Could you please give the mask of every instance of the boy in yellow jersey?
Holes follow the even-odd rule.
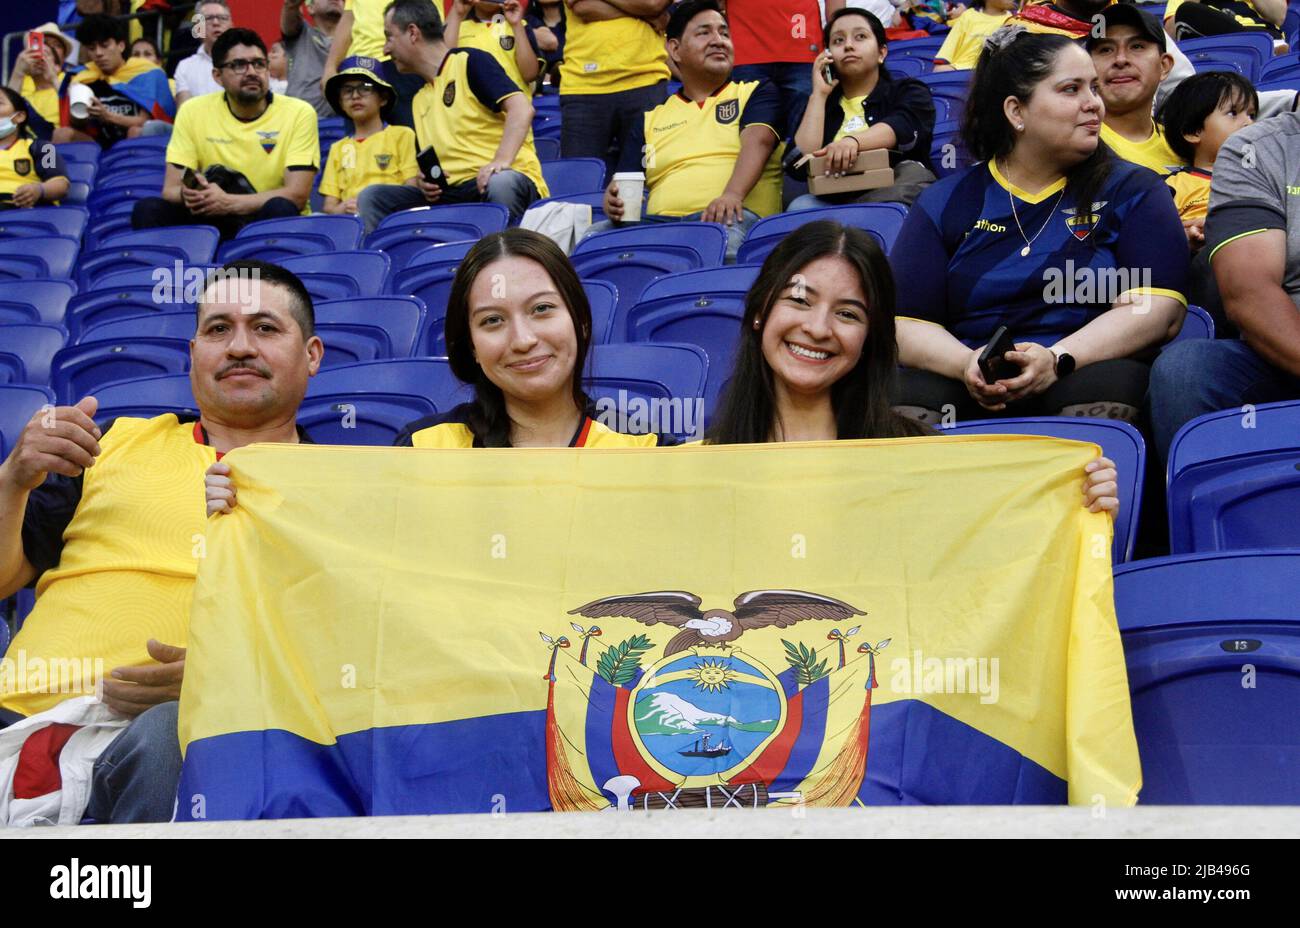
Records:
[[[57,25],[51,22],[42,25],[33,31],[43,33],[45,50],[43,55],[26,48],[20,53],[10,74],[7,86],[23,95],[38,115],[53,127],[60,123],[59,106],[59,84],[63,76],[64,63],[68,59],[73,41],[60,31]]]
[[[67,194],[68,181],[63,161],[54,145],[33,137],[29,127],[30,111],[22,97],[11,88],[0,88],[0,210],[31,207],[54,202]]]
[[[442,21],[436,9],[426,0],[395,0],[385,14],[386,51],[401,72],[417,74],[427,83],[413,101],[418,149],[434,148],[442,173],[437,184],[424,176],[414,185],[377,185],[366,188],[358,198],[359,213],[369,229],[393,212],[438,203],[495,202],[507,207],[512,221],[517,221],[529,204],[548,194],[532,139],[533,104],[488,53],[473,49],[449,49],[443,39]]]
[[[507,74],[522,90],[530,95],[543,65],[543,61],[532,28],[525,24],[520,0],[454,0],[445,24],[444,38],[449,47],[475,48],[492,54]]]
[[[390,123],[414,127],[412,107],[414,96],[424,86],[418,75],[401,72],[385,51],[384,17],[391,0],[344,0],[343,12],[333,35],[321,78],[322,92],[327,81],[337,72],[340,62],[351,55],[379,59],[382,63],[382,76],[395,90],[397,98]]]
[[[1016,8],[1018,0],[973,0],[972,6],[957,17],[934,59],[934,71],[966,70],[975,68],[986,37],[1006,23]]]
[[[780,212],[782,187],[779,144],[785,129],[777,90],[771,82],[733,82],[731,78],[733,54],[727,23],[716,0],[688,0],[675,8],[667,28],[667,48],[684,81],[682,91],[644,116],[642,124],[625,147],[619,171],[638,171],[643,161],[649,197],[642,222],[707,221],[728,225],[728,260],[733,260],[749,228],[761,217]],[[621,222],[625,207],[614,181],[609,184],[603,208],[610,221],[592,225],[591,232],[603,231]]]
[[[296,413],[323,355],[309,295],[297,277],[277,266],[248,261],[227,265],[225,277],[209,283],[198,306],[190,378],[199,419],[167,414],[148,419],[123,417],[97,426],[95,397],[36,412],[0,469],[0,597],[34,584],[37,603],[0,663],[0,712],[7,722],[41,713],[102,686],[103,701],[116,715],[134,720],[101,754],[93,770],[87,814],[97,822],[167,821],[171,817],[180,765],[176,708],[185,666],[189,611],[205,525],[203,473],[220,456],[251,443],[311,441],[296,425]]]
[[[1101,37],[1090,34],[1085,44],[1097,71],[1100,95],[1105,105],[1105,113],[1100,133],[1100,139],[1120,157],[1164,175],[1183,166],[1183,160],[1170,148],[1152,114],[1158,88],[1173,66],[1173,59],[1167,50],[1167,37],[1154,17],[1128,4],[1114,4],[1100,13]]]
[[[357,198],[361,191],[374,184],[405,184],[415,187],[418,173],[415,133],[409,127],[385,125],[395,102],[394,89],[380,77],[380,64],[376,59],[353,57],[344,61],[341,70],[326,84],[326,97],[335,112],[350,119],[355,128],[354,134],[336,143],[331,149],[319,189],[324,199],[323,212],[357,215]]]
[[[564,0],[568,9],[564,59],[560,67],[561,147],[563,158],[592,157],[605,160],[611,175],[626,153],[631,135],[642,122],[644,114],[667,99],[667,81],[670,75],[660,21],[670,4],[669,0]]]
[[[194,97],[179,112],[166,155],[167,165],[161,197],[146,198],[136,202],[132,218],[134,229],[176,225],[201,224],[215,225],[226,239],[234,236],[243,225],[255,220],[289,217],[305,212],[320,159],[316,112],[304,101],[270,93],[267,51],[264,41],[252,30],[233,28],[224,33],[213,46],[214,70],[225,92]],[[243,175],[254,193],[230,193],[206,178],[204,172],[218,165]],[[187,168],[193,172],[194,188],[183,185]]]

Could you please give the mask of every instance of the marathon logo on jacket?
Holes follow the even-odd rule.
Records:
[[[151,865],[104,865],[80,864],[79,859],[74,857],[68,865],[57,865],[50,870],[51,879],[50,898],[67,900],[88,899],[130,899],[134,908],[148,908],[151,903]]]

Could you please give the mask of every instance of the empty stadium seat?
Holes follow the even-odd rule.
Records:
[[[90,342],[131,340],[145,338],[190,339],[195,335],[196,316],[192,308],[181,311],[156,311],[146,314],[139,314],[96,321],[82,328],[78,334],[70,339],[70,344],[82,344]]]
[[[1272,82],[1285,81],[1294,82],[1300,78],[1300,54],[1293,52],[1287,55],[1274,57],[1266,61],[1261,70],[1257,84],[1262,85]]]
[[[708,359],[702,348],[686,344],[607,344],[592,346],[584,381],[588,394],[596,402],[603,424],[620,431],[654,431],[672,435],[680,440],[695,440],[703,437],[703,398],[708,375]],[[653,417],[648,429],[635,429],[638,415]],[[687,432],[687,426],[695,428],[697,433]]]
[[[1300,547],[1300,400],[1219,411],[1199,417],[1180,428],[1169,450],[1167,500],[1172,554],[1257,548]]]
[[[83,251],[89,252],[98,248],[108,239],[116,235],[133,231],[132,218],[132,213],[128,210],[123,212],[103,214],[91,218],[83,237]]]
[[[1100,446],[1104,455],[1115,462],[1118,474],[1120,513],[1114,524],[1112,558],[1115,563],[1127,562],[1131,557],[1140,513],[1146,456],[1145,443],[1141,435],[1133,426],[1120,421],[1074,417],[1027,417],[959,422],[942,430],[940,434],[1003,434],[1038,435],[1094,443]],[[1081,493],[1083,473],[1079,473]]]
[[[1300,728],[1294,722],[1300,715],[1300,624],[1295,605],[1295,580],[1300,574],[1300,550],[1275,550],[1186,555],[1138,561],[1116,568],[1114,582],[1115,607],[1126,655],[1134,725],[1143,773],[1142,804],[1300,804]]]
[[[382,249],[392,258],[394,267],[404,267],[414,253],[432,244],[473,240],[507,228],[509,214],[505,207],[494,203],[470,204],[422,207],[398,212],[385,217],[366,240],[366,248]]]
[[[85,333],[107,322],[118,319],[186,310],[193,314],[194,305],[157,299],[160,295],[152,284],[146,283],[137,285],[105,287],[76,296],[68,304],[64,325],[69,331],[71,343],[76,343],[84,337]]]
[[[929,61],[933,61],[944,41],[943,36],[894,41],[889,43],[888,48],[890,60],[887,65],[891,66],[903,57],[913,57]]]
[[[585,294],[588,299],[592,320],[590,344],[594,345],[607,343],[612,340],[614,322],[618,304],[619,294],[615,285],[606,280],[581,280]]]
[[[602,160],[594,158],[574,158],[546,162],[542,166],[542,173],[551,198],[561,198],[568,194],[603,191],[606,166]]]
[[[182,266],[178,276],[173,265],[169,280],[161,282],[163,287],[175,291],[168,295],[188,298],[201,292],[202,283],[210,272],[219,268],[214,264],[191,264]],[[159,285],[159,281],[155,280],[155,269],[140,267],[135,267],[109,273],[99,279],[96,291],[133,287],[147,287],[152,288]]]
[[[61,205],[0,212],[0,238],[36,235],[57,235],[80,239],[89,221],[89,211],[83,207]]]
[[[414,354],[426,313],[426,307],[419,299],[407,296],[380,296],[317,302],[314,307],[317,324],[332,326],[357,325],[379,326],[387,333],[393,357],[407,357]],[[327,350],[331,345],[330,339],[326,339]]]
[[[298,421],[318,443],[389,445],[409,422],[448,410],[472,397],[472,391],[456,379],[445,359],[420,358],[355,364],[326,369],[309,381],[307,398],[299,412]]]
[[[97,142],[75,142],[63,143],[56,145],[57,153],[68,163],[81,163],[98,164],[102,151]]]
[[[302,255],[280,259],[277,263],[298,275],[315,301],[377,296],[382,294],[392,265],[388,255],[377,251],[345,251],[331,253]]]
[[[101,424],[121,416],[151,418],[168,412],[197,417],[199,413],[192,392],[189,374],[174,374],[113,382],[97,387],[94,394],[99,404],[95,418]]]
[[[737,264],[761,264],[775,247],[790,233],[800,227],[814,221],[829,220],[869,232],[886,253],[890,250],[907,215],[907,207],[896,203],[879,203],[836,206],[776,214],[761,219],[751,227],[738,253]]]
[[[1166,349],[1171,345],[1180,341],[1196,339],[1215,339],[1215,325],[1212,317],[1203,308],[1189,304],[1182,327],[1175,337],[1163,346],[1162,350]]]
[[[33,415],[44,406],[53,404],[55,400],[54,394],[48,387],[39,385],[0,385],[0,446],[5,456],[14,448],[20,434]]]
[[[44,278],[70,278],[80,245],[78,240],[67,236],[47,235],[33,235],[20,238],[0,239],[0,280]]]
[[[1243,74],[1253,83],[1259,80],[1265,64],[1273,59],[1273,38],[1261,32],[1247,31],[1236,33],[1181,40],[1178,45],[1198,71],[1213,70],[1222,70],[1224,66],[1229,66]]]
[[[76,284],[69,280],[37,279],[33,280],[0,280],[0,323],[21,322],[42,322],[56,325],[63,324],[68,304],[77,292]]]
[[[425,247],[411,255],[403,266],[395,268],[395,272],[389,282],[389,291],[396,293],[404,293],[400,288],[403,278],[403,272],[417,268],[426,269],[437,269],[456,268],[472,247],[477,243],[477,238],[462,241],[431,245]]]
[[[135,138],[119,140],[107,151],[101,154],[100,159],[101,165],[109,166],[149,164],[155,158],[161,163],[170,140],[169,136],[143,136]]]
[[[70,181],[68,191],[60,202],[64,205],[86,205],[90,195],[91,189],[89,184],[84,182]]]
[[[106,166],[101,166],[92,187],[96,192],[100,192],[124,188],[143,188],[151,190],[153,195],[160,195],[165,177],[165,167],[161,164],[155,168],[127,170],[113,170]]]
[[[348,215],[309,215],[280,219],[272,219],[253,222],[240,229],[235,238],[222,244],[219,253],[219,261],[223,263],[247,257],[279,264],[284,259],[299,255],[316,255],[329,252],[359,249],[365,229],[359,217]]]
[[[561,151],[560,140],[554,137],[540,138],[534,137],[534,145],[539,161],[544,162],[557,160],[561,158]]]
[[[668,274],[722,265],[726,248],[726,230],[720,223],[682,222],[666,224],[641,225],[596,233],[582,240],[572,254],[572,262],[583,279],[606,279],[616,287],[620,295],[620,307],[631,304],[650,281]]]
[[[23,359],[28,382],[37,385],[49,384],[51,362],[59,350],[67,343],[68,333],[62,326],[39,323],[14,323],[0,326],[0,348]]]
[[[437,246],[450,251],[429,255],[431,248],[418,252],[407,269],[393,276],[390,288],[395,294],[408,295],[420,299],[428,308],[431,315],[425,327],[431,332],[436,331],[436,340],[441,346],[441,330],[451,286],[461,259],[473,242]],[[418,353],[433,356],[442,355],[444,351],[430,349],[432,342],[422,337]],[[414,264],[422,259],[428,263]]]
[[[891,52],[890,59],[888,63],[888,70],[895,79],[899,79],[911,77],[918,77],[933,71],[933,60],[927,58],[907,56],[893,56],[894,43],[889,45]]]
[[[706,410],[712,410],[733,367],[735,350],[738,344],[746,294],[757,275],[757,266],[737,266],[676,274],[656,280],[646,286],[636,304],[616,317],[612,339],[616,341],[687,343],[696,345],[704,350],[708,359],[708,379],[705,390]]]
[[[65,174],[70,182],[84,183],[92,190],[99,170],[96,164],[88,162],[67,162],[65,166]]]
[[[118,341],[92,341],[70,346],[58,352],[52,360],[50,374],[51,384],[60,402],[70,404],[97,390],[103,384],[166,374],[185,373],[189,367],[189,341],[184,339],[150,337]]]
[[[0,350],[0,384],[26,384],[28,380],[25,362],[18,354]]]
[[[931,163],[937,177],[942,178],[962,170],[975,162],[969,153],[960,135],[959,124],[956,120],[960,118],[960,111],[949,115],[953,121],[937,123],[933,134],[930,155]]]
[[[106,275],[137,267],[154,269],[162,268],[172,272],[178,261],[182,266],[212,261],[220,239],[218,230],[210,225],[167,227],[121,233],[105,240],[96,250],[82,255],[77,264],[78,283],[83,291],[95,289]]]

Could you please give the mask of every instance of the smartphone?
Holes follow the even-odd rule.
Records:
[[[446,176],[441,167],[435,149],[431,146],[425,148],[417,154],[417,163],[425,180],[445,190],[447,186]]]
[[[1005,360],[1005,353],[1015,350],[1015,344],[1007,327],[1001,325],[995,332],[978,359],[978,365],[985,382],[989,384],[1016,376],[1020,371],[1020,367],[1012,362]]]
[[[827,84],[833,84],[837,79],[837,75],[833,64],[829,62],[822,67],[822,77]]]
[[[43,57],[45,52],[45,37],[43,32],[32,31],[27,33],[27,46],[28,50],[38,55]]]
[[[182,180],[183,186],[194,191],[202,188],[198,182],[196,174],[192,168],[187,167],[184,172]]]

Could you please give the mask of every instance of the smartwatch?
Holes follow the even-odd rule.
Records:
[[[1052,348],[1051,350],[1055,357],[1055,364],[1054,368],[1056,377],[1060,379],[1070,375],[1076,369],[1076,362],[1073,356],[1069,353]]]

